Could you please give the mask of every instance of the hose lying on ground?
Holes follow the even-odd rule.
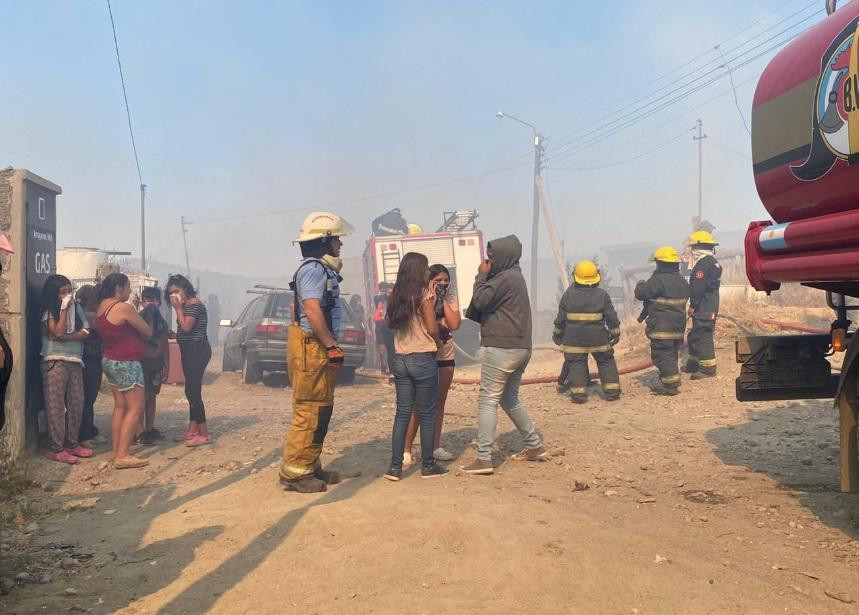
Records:
[[[784,329],[813,334],[829,334],[830,330],[799,323],[784,322],[768,319],[763,319],[762,323],[767,325],[774,326]],[[652,359],[644,359],[636,363],[619,368],[618,375],[625,375],[641,371],[653,367]],[[558,376],[538,376],[540,377],[523,378],[521,385],[549,384],[558,382]],[[388,376],[360,369],[356,373],[363,377],[379,380],[387,380]],[[475,385],[480,383],[480,378],[469,378],[455,377],[452,383],[466,385]],[[719,316],[734,323],[747,334],[754,335],[752,331],[735,319],[727,316]],[[467,354],[460,348],[459,350],[470,359],[479,362],[478,358]],[[592,373],[588,375],[592,379],[598,379],[598,373]]]
[[[641,371],[653,366],[652,359],[645,359],[633,364],[622,367],[618,370],[619,375],[624,375]],[[556,383],[559,376],[541,376],[539,377],[523,378],[521,385],[546,384]],[[389,376],[369,371],[362,369],[356,371],[359,376],[383,381],[388,379]],[[466,385],[475,385],[480,383],[480,378],[455,378],[452,383]],[[592,379],[598,378],[598,373],[592,373],[588,375]]]
[[[782,329],[813,334],[830,334],[830,329],[821,328],[799,323],[782,322],[770,319],[765,319],[761,321],[764,324],[778,327]]]

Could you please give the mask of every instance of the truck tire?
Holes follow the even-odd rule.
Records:
[[[338,369],[336,377],[336,383],[341,385],[348,384],[354,384],[355,379],[356,375],[356,368],[352,367],[342,367]]]
[[[261,371],[254,360],[250,357],[245,357],[242,368],[242,373],[244,384],[254,384],[260,381],[262,376]]]

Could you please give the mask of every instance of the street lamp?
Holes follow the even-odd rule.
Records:
[[[533,208],[531,250],[531,281],[530,279],[532,311],[536,314],[538,310],[538,252],[539,230],[539,195],[537,187],[537,179],[541,173],[543,149],[543,136],[537,129],[535,125],[499,110],[495,116],[500,119],[507,118],[526,126],[532,130],[535,157],[534,162],[533,195]]]

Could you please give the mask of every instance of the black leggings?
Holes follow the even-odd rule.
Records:
[[[79,441],[85,441],[93,438],[100,433],[94,423],[94,404],[99,393],[102,382],[102,358],[101,354],[85,354],[83,357],[84,366],[83,370],[84,402],[82,418],[79,435]]]
[[[205,408],[202,396],[202,380],[207,365],[211,358],[212,353],[209,341],[186,342],[180,345],[181,361],[185,379],[185,394],[189,404],[190,420],[197,423],[206,423]]]

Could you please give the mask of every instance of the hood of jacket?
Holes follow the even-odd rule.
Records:
[[[693,248],[691,253],[692,261],[692,267],[696,266],[700,260],[708,256],[714,256],[715,250],[711,249]]]
[[[492,275],[496,275],[511,268],[518,267],[522,252],[522,245],[519,239],[514,235],[510,235],[505,237],[491,240],[488,244],[488,248],[492,249],[492,267],[491,271]]]

